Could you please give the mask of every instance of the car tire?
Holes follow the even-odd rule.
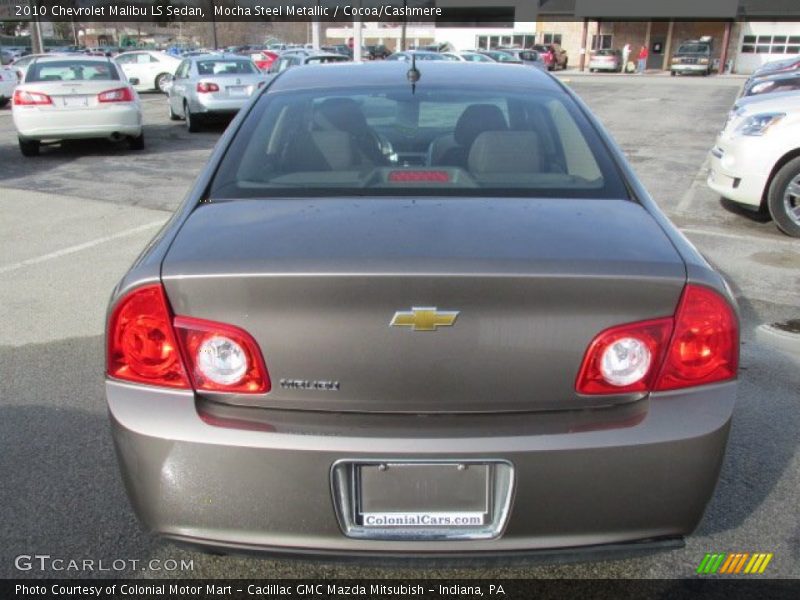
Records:
[[[568,66],[568,59],[565,59],[562,68],[562,70],[566,70]]]
[[[143,132],[138,136],[128,136],[128,145],[131,150],[143,150],[145,147],[145,141],[144,134]]]
[[[674,71],[670,71],[670,76],[675,77],[677,73]]]
[[[0,97],[0,108],[3,108],[9,103],[10,99],[11,98],[4,97]]]
[[[596,72],[596,69],[592,68],[591,69],[590,67],[589,72],[592,73]]]
[[[779,229],[789,236],[800,238],[800,156],[786,163],[776,174],[769,187],[767,202],[769,212]]]
[[[191,110],[189,108],[188,104],[184,104],[184,117],[187,130],[191,133],[195,133],[200,131],[201,127],[200,117],[192,114]]]
[[[163,89],[162,90],[162,86],[165,80],[169,75],[168,73],[161,73],[156,77],[155,82],[155,89],[161,93],[165,93]]]
[[[40,142],[37,140],[30,140],[19,137],[21,138],[18,138],[20,150],[23,156],[30,157],[38,156],[40,152]]]

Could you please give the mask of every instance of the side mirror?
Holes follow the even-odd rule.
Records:
[[[140,79],[135,77],[132,77],[128,79],[130,84],[135,86],[140,84]]]

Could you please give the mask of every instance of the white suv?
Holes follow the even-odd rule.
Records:
[[[724,128],[711,151],[711,167],[707,182],[710,188],[726,198],[762,211],[768,211],[779,228],[788,235],[800,238],[800,94],[788,94],[766,95],[758,100],[746,103],[732,111]]]

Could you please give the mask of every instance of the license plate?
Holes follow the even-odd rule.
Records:
[[[228,89],[229,96],[234,97],[246,97],[249,95],[247,87],[243,86],[230,86],[226,89]]]
[[[80,95],[74,96],[65,96],[62,98],[63,106],[68,107],[84,107],[88,106],[88,96]]]
[[[483,527],[487,522],[489,511],[489,467],[485,464],[474,464],[442,463],[436,464],[389,463],[378,465],[363,465],[358,468],[357,479],[360,491],[358,502],[359,521],[364,528],[389,528],[410,529]]]

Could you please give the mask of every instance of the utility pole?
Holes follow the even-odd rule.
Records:
[[[218,43],[216,23],[214,0],[210,0],[211,16],[212,31],[213,43],[213,49],[216,50],[218,49]]]
[[[44,45],[42,37],[41,27],[38,14],[39,7],[38,0],[34,0],[32,3],[33,13],[33,20],[31,26],[31,45],[33,54],[39,54],[44,53]]]
[[[403,1],[404,8],[404,12],[401,31],[400,51],[406,51],[407,35],[407,17],[405,13],[405,9],[407,8],[407,0]]]
[[[321,25],[320,21],[318,17],[313,17],[311,24],[311,41],[313,50],[318,51],[320,50],[321,38]],[[319,1],[317,1],[317,6],[319,6]]]

